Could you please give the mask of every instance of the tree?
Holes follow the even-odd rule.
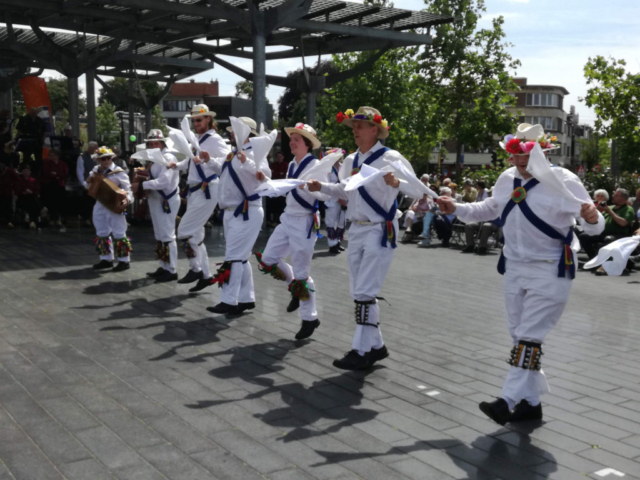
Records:
[[[444,137],[456,142],[456,172],[459,181],[461,173],[463,146],[478,148],[484,144],[492,143],[495,135],[501,136],[514,131],[515,117],[506,110],[515,103],[515,98],[508,93],[517,89],[510,73],[519,66],[520,62],[512,59],[505,49],[511,45],[504,42],[503,17],[494,18],[490,29],[478,29],[478,21],[486,10],[484,0],[430,0],[427,10],[432,13],[454,16],[454,23],[434,26],[433,30],[435,34],[432,45],[428,47],[422,56],[421,70],[428,90],[432,91],[435,103],[432,119],[435,123],[432,128],[442,127]]]
[[[111,103],[114,107],[116,111],[128,111],[129,103],[125,100],[129,94],[129,79],[123,78],[114,78],[105,82],[109,86],[109,90],[101,87],[98,99],[98,104],[101,105],[105,102]],[[140,85],[147,96],[153,96],[158,95],[162,90],[162,88],[156,81],[143,80]],[[138,87],[134,85],[133,96],[136,98],[141,98]],[[141,109],[136,106],[133,110],[141,114]]]
[[[118,142],[119,136],[120,126],[116,115],[114,106],[109,101],[104,101],[96,110],[96,122],[97,134],[102,138],[103,144],[112,145]]]
[[[56,116],[55,127],[55,133],[58,135],[64,135],[64,128],[69,121],[69,111],[65,108]]]
[[[63,111],[64,109],[69,110],[68,82],[67,78],[50,78],[45,79],[50,100],[53,114]],[[82,91],[79,87],[78,109],[80,115],[85,115],[87,110],[86,102],[86,98],[82,96]]]
[[[253,98],[253,82],[248,80],[243,80],[238,82],[237,82],[235,86],[236,90],[236,97],[251,99]]]
[[[164,116],[162,115],[162,111],[159,105],[156,105],[152,112],[152,128],[162,130],[164,135],[167,136],[169,132],[165,122]]]
[[[336,122],[336,115],[349,109],[355,110],[360,106],[369,106],[377,108],[389,123],[389,136],[385,144],[397,150],[412,162],[416,171],[426,165],[430,153],[438,140],[438,129],[430,129],[432,112],[431,94],[426,87],[424,79],[418,73],[419,64],[417,60],[419,48],[413,47],[391,50],[383,55],[365,74],[343,81],[326,90],[325,95],[318,96],[317,119],[317,129],[325,145],[330,146],[338,146],[351,151],[356,149],[350,129]],[[333,56],[333,66],[338,71],[347,70],[364,61],[376,52],[362,52]]]
[[[586,169],[590,170],[597,165],[604,167],[610,166],[611,150],[609,146],[609,142],[607,138],[600,135],[593,134],[589,139],[578,139],[576,140],[580,147],[579,153],[581,162],[582,160],[586,165]]]
[[[607,59],[601,56],[589,59],[584,68],[585,78],[590,86],[584,99],[586,105],[593,108],[596,114],[595,127],[610,139],[616,141],[616,153],[623,171],[632,171],[640,169],[640,74],[632,74],[626,70],[626,64],[625,60]]]

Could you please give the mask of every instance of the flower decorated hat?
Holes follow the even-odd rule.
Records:
[[[387,138],[389,134],[389,128],[387,120],[383,119],[379,111],[373,107],[360,107],[357,112],[354,113],[352,109],[349,109],[344,112],[339,112],[336,116],[337,122],[345,125],[350,128],[353,128],[353,121],[356,120],[365,121],[377,126],[379,131],[378,134],[378,138],[381,139]]]
[[[166,140],[162,131],[163,130],[157,129],[153,129],[151,130],[150,130],[147,136],[148,138],[144,139],[145,144],[147,142],[157,141],[164,142],[166,146]]]
[[[255,121],[249,117],[238,117],[238,121],[239,120],[250,128],[253,135],[257,136],[259,135],[257,131],[257,125]],[[233,128],[229,125],[226,129],[226,130],[231,133],[233,132]]]
[[[321,143],[317,136],[316,132],[314,128],[306,124],[300,122],[295,125],[295,127],[289,127],[285,128],[285,131],[289,137],[292,133],[296,133],[306,138],[311,141],[313,149],[318,149],[321,145]]]
[[[187,118],[191,118],[195,117],[206,116],[215,117],[216,113],[210,110],[208,106],[204,104],[197,104],[192,107],[190,114],[186,115]]]
[[[551,142],[558,141],[556,137],[545,133],[543,128],[540,124],[532,125],[524,123],[518,126],[517,131],[515,135],[508,135],[504,137],[504,141],[499,143],[502,148],[512,155],[525,155],[530,153],[533,149],[536,143],[539,143],[543,151],[547,151],[559,148],[561,146]]]
[[[346,152],[345,150],[341,148],[335,147],[336,148],[331,148],[327,149],[324,153],[324,156],[335,153],[339,153],[343,156],[340,159],[341,161],[344,157],[345,154],[346,156]]]
[[[115,157],[116,155],[111,149],[105,146],[101,146],[93,156],[94,158],[99,159],[103,159]]]

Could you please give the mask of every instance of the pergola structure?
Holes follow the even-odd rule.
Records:
[[[132,103],[136,80],[148,79],[167,83],[166,93],[174,81],[211,69],[214,62],[254,82],[254,117],[259,123],[266,120],[266,84],[287,85],[286,77],[266,75],[266,60],[370,50],[379,50],[378,54],[367,62],[347,72],[341,72],[331,77],[314,77],[306,73],[302,86],[309,96],[308,122],[314,121],[315,93],[327,86],[364,71],[385,51],[391,48],[431,44],[430,28],[435,25],[452,22],[452,17],[337,0],[0,0],[0,47],[0,90],[34,69],[55,69],[69,78],[70,118],[74,133],[78,133],[77,77],[86,73],[89,134],[95,138],[95,101],[94,78],[100,75],[129,78],[129,99]],[[242,70],[232,61],[225,61],[219,55],[253,60],[253,72]],[[149,112],[162,97],[148,99],[143,97],[141,106]]]

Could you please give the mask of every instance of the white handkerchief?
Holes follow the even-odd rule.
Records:
[[[249,141],[253,151],[253,158],[257,168],[259,169],[264,162],[267,162],[267,155],[273,146],[277,138],[278,131],[274,129],[273,131],[262,136],[250,138]]]
[[[154,148],[156,149],[149,149],[134,153],[131,157],[133,159],[139,160],[142,162],[150,162],[157,163],[166,167],[168,166],[168,163],[164,157],[160,149]]]
[[[536,144],[530,154],[527,171],[541,183],[553,189],[559,194],[573,205],[575,205],[576,215],[579,214],[581,207],[584,202],[571,193],[564,183],[554,172],[544,154],[538,142]]]
[[[236,117],[230,116],[229,118],[234,135],[237,149],[241,151],[246,140],[249,136],[251,132],[251,128],[243,123],[243,122]]]
[[[189,119],[185,115],[181,122],[181,129],[185,137],[197,154],[199,154],[201,150],[199,145],[199,141],[195,135],[191,130]]]
[[[267,179],[254,191],[260,196],[276,197],[284,195],[298,186],[306,183],[306,181],[297,179],[280,179],[276,180]]]
[[[390,166],[385,167],[379,170],[366,164],[362,164],[358,173],[350,177],[344,191],[348,192],[355,190],[370,183],[377,178],[393,170]]]
[[[328,173],[329,174],[333,166],[341,157],[343,153],[333,153],[327,155],[320,160],[317,164],[308,170],[303,173],[300,178],[302,178],[310,180],[315,179],[321,181],[326,181]]]
[[[584,265],[584,269],[590,269],[601,265],[609,276],[618,276],[622,274],[626,266],[630,256],[640,243],[640,236],[636,235],[635,236],[623,238],[601,248],[600,249],[597,256]]]
[[[428,187],[411,172],[402,161],[396,159],[391,165],[396,171],[398,177],[403,179],[407,181],[412,187],[418,190],[423,192],[434,199],[438,199],[440,196]]]
[[[190,159],[194,157],[194,156],[187,140],[184,135],[183,131],[168,126],[169,130],[169,138],[173,141],[173,145],[176,151]]]

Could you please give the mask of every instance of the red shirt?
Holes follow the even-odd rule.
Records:
[[[0,173],[0,196],[13,196],[16,186],[17,178],[17,174],[14,169],[7,167],[2,175]]]
[[[287,174],[288,167],[288,163],[284,161],[280,162],[275,162],[271,163],[270,167],[272,175],[271,179],[285,179]]]
[[[43,183],[64,187],[68,173],[68,167],[67,163],[59,160],[57,164],[50,160],[45,158],[43,166]]]
[[[32,177],[26,179],[20,174],[17,179],[16,185],[15,192],[17,196],[25,195],[29,195],[25,190],[30,190],[32,195],[38,195],[40,189],[38,181]]]

